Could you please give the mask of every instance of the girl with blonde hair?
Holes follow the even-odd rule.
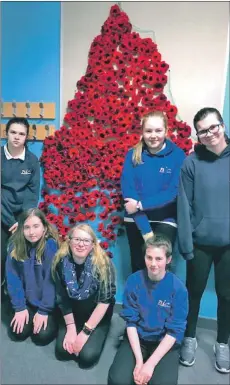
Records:
[[[67,240],[63,243],[54,260],[53,265],[53,274],[55,279],[57,292],[57,301],[64,318],[61,322],[56,345],[56,355],[58,359],[69,359],[78,357],[80,365],[84,367],[92,366],[99,359],[108,333],[112,316],[115,301],[114,296],[116,292],[115,279],[115,271],[112,262],[100,246],[95,234],[90,226],[86,224],[80,224],[73,227],[70,231]]]
[[[41,345],[45,345],[52,341],[55,337],[57,332],[57,326],[54,313],[55,303],[55,286],[53,281],[51,268],[53,259],[57,251],[59,242],[57,232],[47,221],[44,214],[38,209],[34,208],[23,212],[19,219],[18,227],[9,240],[8,252],[6,264],[6,277],[8,293],[13,307],[14,315],[9,327],[9,334],[12,339],[21,341],[31,336],[34,343]]]
[[[144,268],[144,256],[142,250],[145,241],[155,233],[163,234],[168,237],[173,245],[176,237],[176,202],[179,180],[179,175],[181,166],[185,157],[185,153],[167,138],[167,117],[163,111],[155,111],[149,113],[142,118],[142,136],[138,144],[127,153],[124,164],[122,173],[121,182],[122,193],[125,203],[125,216],[124,220],[125,224],[130,248],[132,269],[133,272]]]

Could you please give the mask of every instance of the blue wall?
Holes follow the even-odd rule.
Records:
[[[61,4],[58,2],[3,2],[1,5],[1,33],[2,41],[1,64],[1,98],[5,101],[14,101],[22,102],[28,100],[32,102],[38,101],[49,102],[54,102],[56,105],[56,119],[51,121],[34,119],[29,122],[39,124],[55,124],[59,129],[60,115],[60,34]],[[29,149],[40,158],[42,151],[42,142],[29,142]],[[2,124],[8,121],[2,118]]]
[[[60,115],[60,42],[61,4],[57,2],[3,2],[1,5],[1,28],[2,44],[1,67],[2,71],[1,76],[1,83],[2,85],[1,94],[4,101],[24,101],[28,100],[33,101],[54,102],[56,105],[56,120],[51,122],[59,129]],[[114,261],[117,271],[118,285],[117,302],[121,302],[123,289],[126,278],[131,271],[129,250],[126,236],[124,235],[118,239],[117,243],[112,251],[114,255]],[[214,278],[212,269],[209,279],[206,291],[202,300],[200,315],[205,317],[216,318],[216,298],[214,288]],[[180,255],[175,255],[176,273],[184,280],[185,275],[185,263]],[[227,126],[229,129],[229,73],[228,76],[228,83],[225,102],[224,117]],[[30,150],[40,157],[42,150],[42,141],[29,144]],[[49,121],[32,120],[31,123],[49,123]],[[3,124],[7,121],[3,119]],[[73,92],[75,86],[73,83]]]

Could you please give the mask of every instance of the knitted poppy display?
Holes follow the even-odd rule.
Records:
[[[191,129],[186,122],[177,121],[177,107],[172,105],[165,95],[164,88],[167,83],[167,73],[169,66],[161,57],[156,44],[149,38],[141,38],[137,32],[132,32],[132,26],[126,13],[120,10],[119,5],[113,5],[110,10],[110,14],[101,29],[101,34],[94,39],[91,45],[88,56],[88,64],[85,75],[77,82],[77,91],[73,100],[68,101],[68,110],[64,118],[64,125],[51,136],[47,137],[44,142],[44,148],[41,159],[44,170],[45,187],[42,192],[43,200],[39,207],[46,213],[47,219],[57,227],[61,235],[65,237],[70,227],[76,223],[87,222],[92,225],[101,241],[101,246],[111,255],[110,247],[122,231],[123,206],[120,188],[120,177],[126,152],[140,140],[140,123],[143,115],[154,110],[164,111],[168,118],[168,137],[188,154],[192,148]]]

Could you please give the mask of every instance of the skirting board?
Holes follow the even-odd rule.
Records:
[[[214,319],[202,317],[199,317],[197,326],[200,328],[202,328],[216,331],[217,329],[217,321]],[[118,313],[121,311],[122,307],[122,305],[118,303],[116,303],[114,309],[115,312]]]

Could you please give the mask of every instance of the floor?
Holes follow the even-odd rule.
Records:
[[[1,351],[2,355],[1,360],[2,365],[1,376],[1,384],[63,384],[80,384],[84,385],[94,384],[103,385],[107,383],[107,376],[108,370],[112,362],[118,346],[118,338],[124,329],[124,321],[116,314],[114,314],[109,334],[102,354],[99,363],[91,369],[84,370],[79,368],[76,362],[71,361],[65,362],[61,362],[55,359],[54,352],[54,342],[47,346],[43,347],[35,346],[30,339],[23,342],[13,342],[8,338],[6,326],[8,322],[7,312],[7,305],[4,304],[2,308]],[[230,376],[225,374],[221,374],[216,371],[214,367],[214,362],[213,345],[216,333],[212,330],[203,329],[199,328],[197,333],[198,343],[197,356],[195,365],[190,368],[186,368],[180,365],[179,374],[179,385],[195,384],[217,384],[221,385],[230,384]]]

